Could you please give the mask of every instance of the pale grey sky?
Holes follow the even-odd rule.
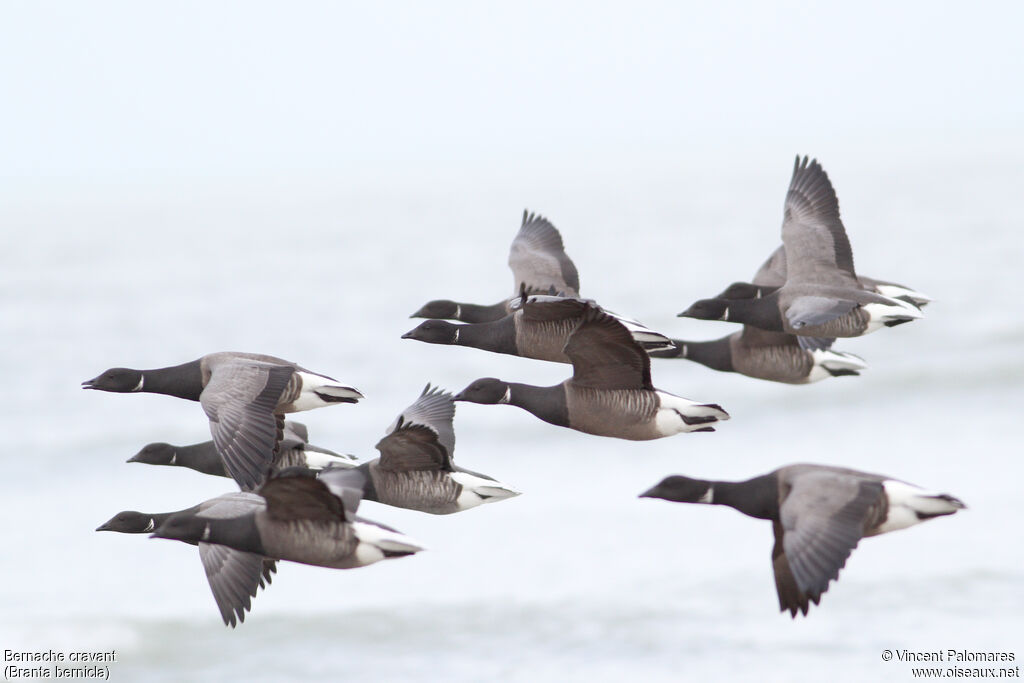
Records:
[[[554,159],[634,153],[671,156],[693,147],[738,155],[753,142],[778,141],[783,149],[820,151],[819,141],[868,143],[878,131],[943,145],[952,137],[983,132],[1019,137],[1024,114],[1024,51],[1020,46],[1024,4],[1012,3],[873,2],[827,3],[773,2],[515,3],[325,2],[6,2],[0,5],[1,178],[12,180],[260,175],[290,170],[355,174],[363,167],[393,164],[501,164],[517,158]]]

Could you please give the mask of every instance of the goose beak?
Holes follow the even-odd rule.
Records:
[[[401,339],[407,339],[412,338],[413,335],[412,330],[401,335]]]
[[[83,389],[96,389],[95,383],[99,377],[82,382],[81,385]]]

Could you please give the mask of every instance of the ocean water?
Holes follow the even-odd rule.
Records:
[[[512,291],[506,253],[524,207],[544,213],[559,229],[580,272],[582,293],[676,338],[712,339],[734,330],[727,324],[676,318],[690,302],[750,276],[776,245],[790,159],[762,156],[750,167],[711,163],[608,171],[400,174],[391,177],[230,180],[55,187],[10,194],[0,208],[4,244],[0,255],[1,419],[8,442],[3,454],[0,650],[116,651],[109,678],[123,681],[278,680],[615,681],[619,680],[910,681],[910,664],[882,659],[883,650],[966,650],[1023,654],[1024,554],[1019,507],[1024,324],[1016,294],[1021,286],[1024,159],[960,150],[886,163],[851,152],[822,160],[836,186],[859,272],[912,285],[936,298],[921,321],[836,344],[870,363],[864,375],[797,387],[767,383],[672,359],[653,362],[655,386],[697,400],[719,402],[733,417],[716,431],[638,443],[596,437],[550,426],[513,407],[458,404],[456,461],[524,491],[518,498],[442,518],[366,503],[360,513],[403,530],[429,548],[412,557],[345,572],[284,563],[243,624],[232,631],[221,624],[194,548],[164,540],[92,531],[119,510],[165,511],[186,507],[231,489],[230,483],[188,471],[123,463],[146,442],[194,443],[210,438],[200,406],[164,396],[83,392],[78,384],[111,366],[161,367],[220,350],[257,351],[288,358],[361,388],[366,401],[302,414],[313,444],[366,457],[393,418],[430,381],[455,392],[483,375],[543,385],[564,380],[569,367],[399,339],[418,322],[407,317],[429,298],[495,303]],[[779,614],[770,565],[771,526],[725,508],[636,499],[636,495],[672,472],[716,479],[744,479],[792,462],[833,463],[886,474],[959,496],[970,509],[903,531],[865,540],[809,617]]]

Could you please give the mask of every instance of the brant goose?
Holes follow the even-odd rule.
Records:
[[[512,304],[515,308],[514,312],[496,321],[480,323],[469,323],[458,325],[439,319],[428,319],[412,330],[402,335],[402,339],[412,339],[429,343],[472,347],[488,351],[542,360],[567,363],[571,362],[564,350],[570,334],[576,329],[587,310],[596,306],[594,302],[577,298],[546,296],[526,297],[525,293]],[[625,325],[635,339],[648,351],[674,348],[672,341],[634,321],[627,320],[606,311]]]
[[[751,283],[739,282],[733,283],[714,298],[726,299],[759,298],[772,293],[785,283],[787,274],[785,251],[785,247],[781,244],[769,257],[759,270],[760,278],[754,279]],[[902,300],[921,309],[933,299],[927,295],[900,284],[859,275],[856,278],[864,289],[894,299]]]
[[[215,543],[277,559],[333,568],[351,568],[364,566],[385,559],[413,554],[423,549],[418,543],[393,529],[358,517],[351,502],[318,479],[313,471],[302,468],[290,468],[267,480],[255,493],[227,509],[221,503],[205,509],[189,509],[172,515],[154,530],[154,537]]]
[[[187,446],[176,446],[161,442],[147,444],[127,461],[147,464],[186,467],[202,473],[216,476],[231,477],[212,440]],[[353,455],[336,453],[307,443],[308,432],[304,424],[285,420],[283,436],[269,469],[272,474],[289,467],[300,466],[316,469],[332,466],[351,466],[356,459]]]
[[[170,515],[154,531],[152,536],[222,547],[221,556],[234,556],[228,550],[258,558],[270,558],[333,568],[351,568],[364,566],[381,560],[411,555],[423,549],[418,543],[391,528],[355,516],[352,498],[334,493],[309,470],[302,468],[290,468],[267,480],[256,492],[231,494]],[[211,567],[207,564],[207,572],[212,588],[216,582],[238,580],[231,578],[237,571],[230,562]]]
[[[749,516],[772,521],[775,541],[772,558],[780,611],[789,610],[794,619],[798,611],[806,616],[810,602],[817,604],[831,581],[836,580],[847,559],[862,538],[905,528],[934,517],[952,514],[967,506],[951,495],[933,492],[889,477],[844,468],[810,464],[797,464],[783,467],[765,475],[739,482],[708,481],[681,476],[669,476],[640,496],[679,502],[727,505]]]
[[[200,402],[209,419],[214,442],[228,472],[244,490],[251,490],[261,483],[270,467],[283,435],[283,414],[302,411],[338,403],[354,403],[364,396],[356,389],[342,385],[332,378],[308,370],[288,361],[266,355],[221,351],[181,365],[149,370],[118,368],[109,369],[96,378],[82,383],[83,388],[125,393],[136,392],[160,393]]]
[[[854,337],[869,333],[883,326],[893,326],[923,317],[920,310],[914,305],[866,290],[858,281],[854,268],[851,247],[839,215],[838,201],[828,177],[817,161],[797,158],[786,199],[782,235],[787,268],[786,281],[778,290],[760,298],[734,299],[707,299],[698,301],[680,315],[702,319],[723,320],[743,323],[771,331],[782,331],[799,336],[798,343],[805,349],[827,349],[836,337]]]
[[[420,318],[452,319],[470,323],[478,323],[496,321],[513,312],[511,305],[520,291],[525,289],[526,293],[555,293],[563,296],[576,297],[579,293],[579,277],[575,266],[566,253],[559,231],[546,219],[538,215],[524,211],[521,227],[511,245],[508,262],[513,274],[515,295],[509,299],[489,306],[442,300],[428,302],[410,317]]]
[[[674,349],[663,351],[649,351],[650,356],[658,358],[685,358],[719,371],[739,373],[754,378],[790,384],[807,384],[831,377],[858,375],[868,365],[856,355],[826,349],[808,350],[801,348],[795,335],[762,330],[745,324],[743,330],[713,341],[690,341],[673,339]]]
[[[402,412],[375,447],[381,452],[380,457],[351,469],[327,468],[320,473],[319,478],[333,488],[337,486],[359,489],[364,499],[434,514],[448,514],[519,495],[516,491],[490,477],[455,466],[453,460],[455,437],[452,424],[455,411],[452,395],[428,384],[416,401]]]
[[[858,356],[825,349],[808,350],[801,347],[795,335],[764,330],[745,324],[741,331],[717,340],[697,342],[673,339],[674,349],[648,352],[654,357],[667,358],[685,358],[719,371],[735,372],[759,379],[794,384],[805,384],[835,376],[856,375],[867,366]],[[784,251],[779,249],[755,273],[752,284],[746,286],[757,288],[763,285],[782,284],[784,277],[779,275],[777,270],[780,259],[784,262]]]
[[[251,598],[255,598],[258,588],[265,588],[272,580],[272,575],[276,570],[276,561],[260,555],[194,540],[185,541],[198,546],[200,558],[217,605],[225,624],[234,627],[240,622],[244,622],[245,612],[251,609]],[[122,511],[96,529],[96,531],[113,531],[123,533],[150,533],[174,514],[209,512],[218,505],[228,509],[235,505],[262,505],[262,499],[250,493],[230,493],[208,501],[187,510],[167,513],[143,513],[135,511]]]
[[[594,306],[589,306],[576,330],[570,336],[564,350],[573,365],[573,376],[559,385],[543,387],[507,382],[492,378],[478,379],[454,397],[454,400],[488,404],[511,404],[527,410],[546,422],[592,434],[634,440],[649,440],[692,431],[714,431],[712,423],[729,418],[728,414],[716,404],[701,404],[656,389],[651,382],[649,356],[619,321]]]

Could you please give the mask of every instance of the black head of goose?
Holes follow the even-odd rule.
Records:
[[[754,378],[790,384],[807,384],[831,377],[857,375],[867,367],[863,360],[855,355],[831,350],[806,350],[801,348],[795,336],[779,332],[769,332],[745,324],[742,331],[713,341],[672,340],[675,347],[672,351],[650,352],[651,357],[666,358],[684,358],[718,371],[739,373]]]
[[[775,539],[772,560],[780,610],[807,615],[810,602],[817,604],[831,582],[837,579],[849,556],[862,538],[901,529],[935,517],[953,514],[966,506],[952,495],[925,490],[914,485],[885,476],[825,465],[799,464],[782,467],[765,475],[741,482],[708,481],[676,475],[668,477],[641,495],[676,502],[727,505],[749,516],[772,521]]]
[[[557,296],[529,296],[524,292],[513,306],[515,312],[497,321],[484,323],[456,325],[442,320],[428,320],[403,335],[402,339],[410,339],[438,344],[466,346],[493,352],[555,362],[572,363],[564,350],[570,335],[575,331],[586,312],[597,305],[593,301]],[[649,352],[673,347],[672,342],[665,336],[653,331],[634,321],[625,319],[606,311],[625,325],[633,337]]]
[[[455,441],[453,426],[455,407],[450,394],[428,384],[417,400],[400,414],[376,446],[381,457],[347,470],[332,468],[323,471],[319,477],[329,485],[361,489],[364,498],[385,504],[435,514],[449,514],[516,496],[519,492],[490,477],[455,466],[453,460]]]
[[[230,477],[213,440],[185,446],[176,446],[162,442],[148,444],[126,461],[146,464],[183,467],[214,476]],[[307,443],[308,433],[303,424],[285,420],[283,435],[270,467],[270,474],[289,467],[298,466],[320,469],[330,466],[352,466],[356,459],[352,455],[336,453]]]
[[[621,322],[591,304],[566,344],[565,351],[573,366],[573,377],[554,387],[539,387],[488,378],[477,380],[455,396],[453,400],[487,404],[511,404],[524,409],[547,422],[592,434],[634,440],[650,440],[688,431],[713,431],[712,424],[729,417],[717,404],[698,403],[655,389],[650,380],[650,358]]]
[[[251,490],[260,484],[269,470],[284,434],[282,415],[340,403],[354,403],[363,397],[361,393],[325,375],[315,373],[288,361],[266,355],[221,351],[184,364],[152,370],[113,368],[83,383],[83,388],[122,393],[144,392],[165,394],[200,402],[208,418],[214,443],[227,471],[244,490]]]
[[[798,335],[801,346],[808,349],[828,348],[833,338],[860,336],[886,326],[895,326],[923,316],[917,306],[867,290],[858,280],[853,264],[852,250],[839,214],[838,201],[830,180],[818,162],[797,158],[786,199],[782,232],[786,270],[785,283],[772,293],[753,299],[717,299],[699,301],[681,315],[698,318],[739,322],[771,331],[781,331]]]
[[[246,612],[251,609],[251,598],[255,597],[259,588],[264,588],[271,583],[273,574],[276,570],[276,561],[264,556],[207,543],[200,539],[181,539],[190,544],[198,546],[200,557],[212,592],[224,623],[233,627],[244,620]],[[163,513],[143,513],[135,511],[121,511],[95,530],[100,531],[113,531],[121,533],[150,533],[176,515],[195,515],[203,513],[218,514],[214,508],[219,506],[222,511],[238,505],[257,504],[252,494],[240,493],[230,493],[185,510]]]
[[[137,511],[121,511],[98,527],[95,531],[109,531],[132,534],[151,533],[171,515],[176,513],[145,513]]]
[[[560,233],[548,220],[539,215],[524,211],[521,226],[511,244],[508,262],[513,274],[513,295],[510,299],[488,306],[456,302],[449,300],[434,300],[421,307],[412,317],[451,319],[471,323],[479,323],[496,321],[511,313],[510,302],[524,289],[529,293],[545,293],[552,292],[565,296],[576,297],[579,293],[579,277],[575,266],[566,253]]]
[[[451,320],[456,320],[469,323],[480,323],[498,320],[504,317],[510,313],[509,300],[504,300],[492,305],[483,305],[447,300],[434,300],[425,304],[409,317],[412,318],[425,318]]]

